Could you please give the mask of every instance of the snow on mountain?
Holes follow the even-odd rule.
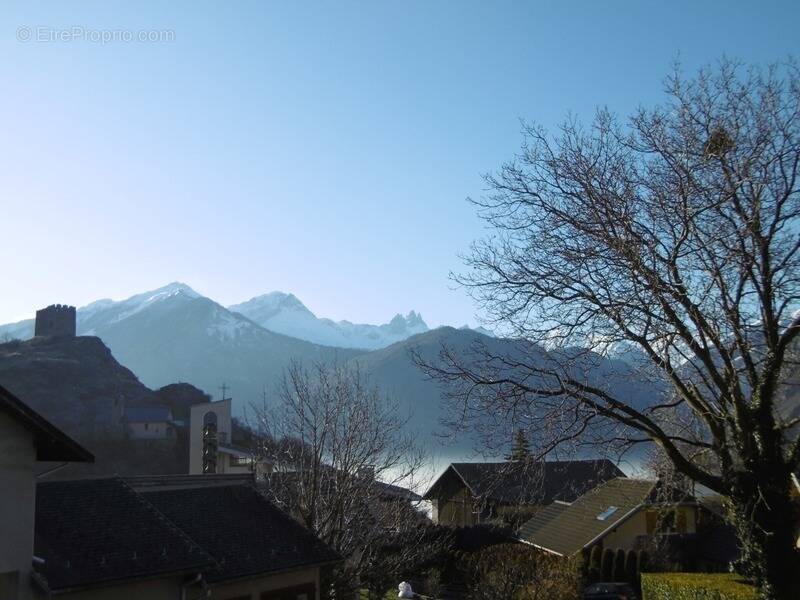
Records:
[[[294,295],[275,291],[227,308],[232,311],[240,314],[271,331],[319,344],[344,348],[373,349],[383,348],[429,329],[419,313],[411,311],[406,315],[397,314],[389,323],[378,325],[353,323],[345,320],[336,322],[326,318],[319,318],[298,299]]]

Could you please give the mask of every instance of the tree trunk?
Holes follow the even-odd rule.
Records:
[[[751,577],[759,586],[763,598],[770,600],[795,600],[800,597],[800,556],[795,545],[795,507],[790,494],[790,479],[785,469],[771,469],[762,467],[761,469],[740,473],[731,494],[732,506],[732,519],[742,546],[741,566],[744,575]]]

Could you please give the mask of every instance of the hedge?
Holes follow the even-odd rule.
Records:
[[[741,576],[733,574],[677,573],[642,573],[641,578],[642,600],[756,600],[758,596],[756,589],[742,580]]]

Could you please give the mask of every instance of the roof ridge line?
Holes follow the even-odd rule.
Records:
[[[120,476],[113,477],[121,482],[143,505],[147,507],[155,513],[159,519],[164,521],[167,525],[173,529],[182,537],[201,552],[212,560],[213,566],[218,566],[218,562],[216,558],[201,545],[197,542],[153,504],[145,498],[143,494],[134,489],[131,485]]]

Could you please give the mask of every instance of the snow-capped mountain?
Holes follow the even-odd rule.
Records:
[[[389,323],[380,325],[358,324],[344,320],[336,322],[330,319],[317,317],[294,295],[276,291],[253,298],[246,302],[229,306],[229,310],[241,314],[268,330],[319,344],[344,348],[378,349],[406,339],[414,335],[428,331],[428,327],[419,314],[413,311],[404,316],[398,313]]]
[[[119,301],[99,300],[77,310],[77,333],[81,336],[98,336],[109,347],[117,360],[130,369],[149,387],[158,387],[177,381],[189,382],[214,394],[223,381],[245,402],[256,401],[260,396],[264,385],[271,386],[290,360],[327,360],[340,356],[344,361],[356,352],[318,345],[269,331],[239,313],[232,312],[182,283],[172,284]],[[34,321],[28,320],[8,326],[0,326],[0,343],[5,336],[26,339],[33,336]]]
[[[264,391],[270,398],[286,366],[292,361],[304,363],[357,362],[371,381],[397,401],[402,413],[413,416],[408,425],[433,452],[439,444],[437,435],[448,410],[439,384],[424,377],[409,355],[412,348],[433,361],[443,344],[465,353],[476,344],[485,344],[495,355],[535,361],[545,351],[517,341],[488,336],[478,329],[442,327],[431,331],[416,312],[398,315],[385,325],[363,325],[318,318],[292,294],[272,293],[228,309],[181,283],[174,283],[121,301],[99,300],[77,310],[77,334],[98,336],[119,363],[131,370],[147,387],[156,388],[177,381],[191,383],[216,398],[223,381],[234,398],[234,413],[240,415],[261,401]],[[598,357],[590,380],[599,386],[612,384],[638,402],[655,397],[653,385],[631,383],[630,368],[624,362]],[[5,337],[32,338],[33,320],[0,327],[0,344]],[[470,435],[460,435],[451,449],[462,457],[475,441]],[[8,357],[16,352],[14,344],[8,346]]]

